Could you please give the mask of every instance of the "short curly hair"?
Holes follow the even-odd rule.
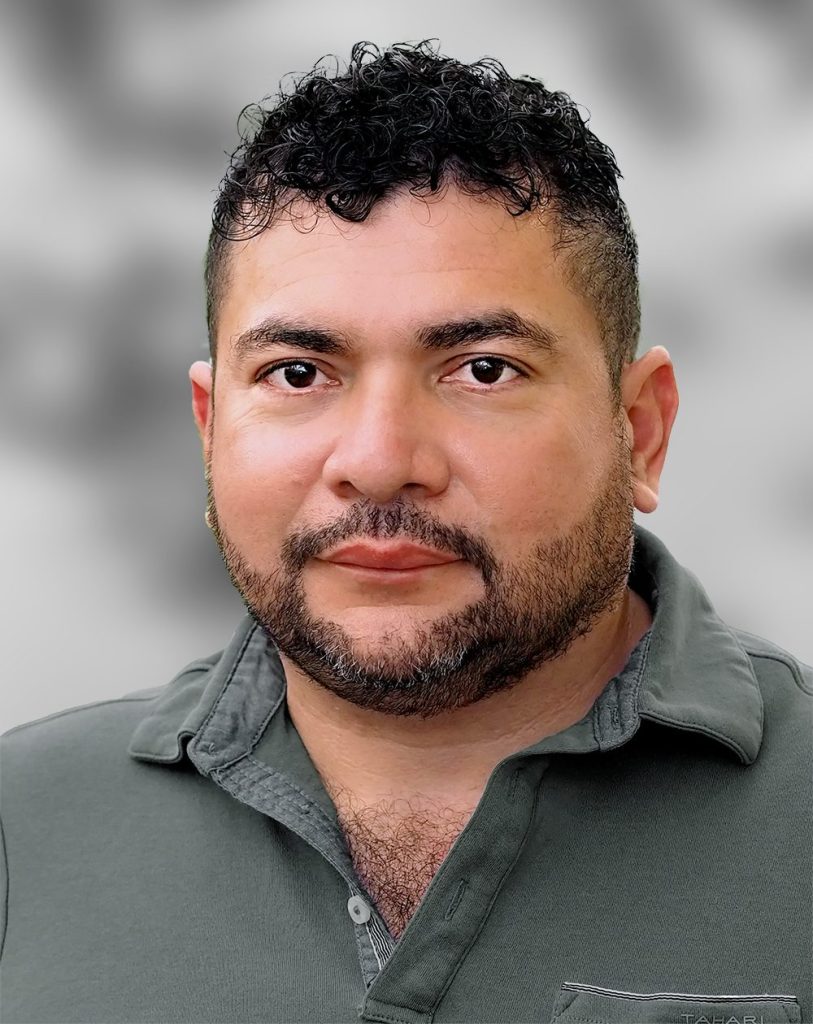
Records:
[[[240,138],[216,197],[205,263],[209,344],[214,363],[217,314],[226,280],[225,266],[229,242],[254,237],[282,217],[298,199],[326,209],[348,221],[364,221],[375,203],[403,187],[416,196],[434,192],[449,182],[470,196],[489,194],[515,216],[536,210],[552,212],[557,229],[557,248],[566,248],[568,279],[591,303],[599,321],[613,394],[618,404],[622,366],[635,358],[640,324],[636,241],[618,187],[619,171],[613,152],[594,135],[569,95],[551,91],[531,75],[512,78],[500,62],[488,56],[468,65],[438,53],[429,41],[395,44],[383,51],[365,40],[354,44],[346,71],[327,74],[321,60],[286,93],[282,87],[273,106],[251,105],[240,114]]]

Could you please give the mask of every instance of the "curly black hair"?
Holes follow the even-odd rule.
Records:
[[[224,265],[229,241],[251,238],[270,226],[302,198],[348,221],[364,221],[375,203],[402,187],[416,196],[434,192],[450,182],[469,195],[492,195],[513,215],[550,210],[558,227],[557,247],[567,248],[569,281],[592,302],[601,327],[613,391],[617,401],[623,364],[635,358],[640,323],[636,241],[617,185],[620,174],[612,151],[589,130],[575,103],[564,93],[551,91],[530,75],[512,79],[499,61],[488,56],[468,65],[438,53],[431,45],[436,39],[413,44],[397,43],[383,51],[365,40],[354,45],[346,72],[328,75],[321,59],[287,94],[282,87],[272,108],[253,105],[244,109],[239,120],[241,139],[219,188],[206,257],[207,318],[211,353],[214,361],[217,311],[224,282]]]

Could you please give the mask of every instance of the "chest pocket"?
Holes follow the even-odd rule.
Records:
[[[643,993],[619,991],[569,981],[560,987],[550,1024],[790,1024],[801,1022],[800,1008],[796,996],[767,994],[745,995],[716,995],[685,993]]]

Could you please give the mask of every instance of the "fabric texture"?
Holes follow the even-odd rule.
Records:
[[[813,671],[773,644],[723,624],[697,579],[649,532],[637,526],[630,585],[654,610],[653,624],[581,721],[509,756],[494,767],[474,814],[450,850],[399,941],[394,940],[354,869],[334,807],[287,711],[283,664],[255,622],[247,616],[223,651],[191,663],[167,685],[76,708],[12,729],[0,741],[4,895],[0,970],[0,1021],[10,1022],[314,1022],[379,1021],[383,1024],[664,1021],[681,1024],[813,1021]]]

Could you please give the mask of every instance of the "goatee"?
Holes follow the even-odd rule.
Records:
[[[487,542],[460,527],[439,523],[422,508],[399,499],[383,507],[363,499],[329,527],[292,532],[282,543],[278,565],[268,570],[250,565],[228,536],[217,514],[210,465],[206,467],[208,495],[207,516],[232,582],[271,642],[309,677],[338,696],[362,708],[400,716],[416,716],[427,719],[509,689],[535,669],[558,658],[603,615],[622,600],[630,568],[634,539],[629,447],[620,431],[604,486],[582,518],[568,532],[538,543],[523,562],[500,563]],[[468,560],[481,573],[485,593],[480,599],[425,624],[382,635],[373,654],[363,654],[351,636],[337,623],[310,613],[303,585],[303,570],[308,560],[345,540],[405,537]]]

